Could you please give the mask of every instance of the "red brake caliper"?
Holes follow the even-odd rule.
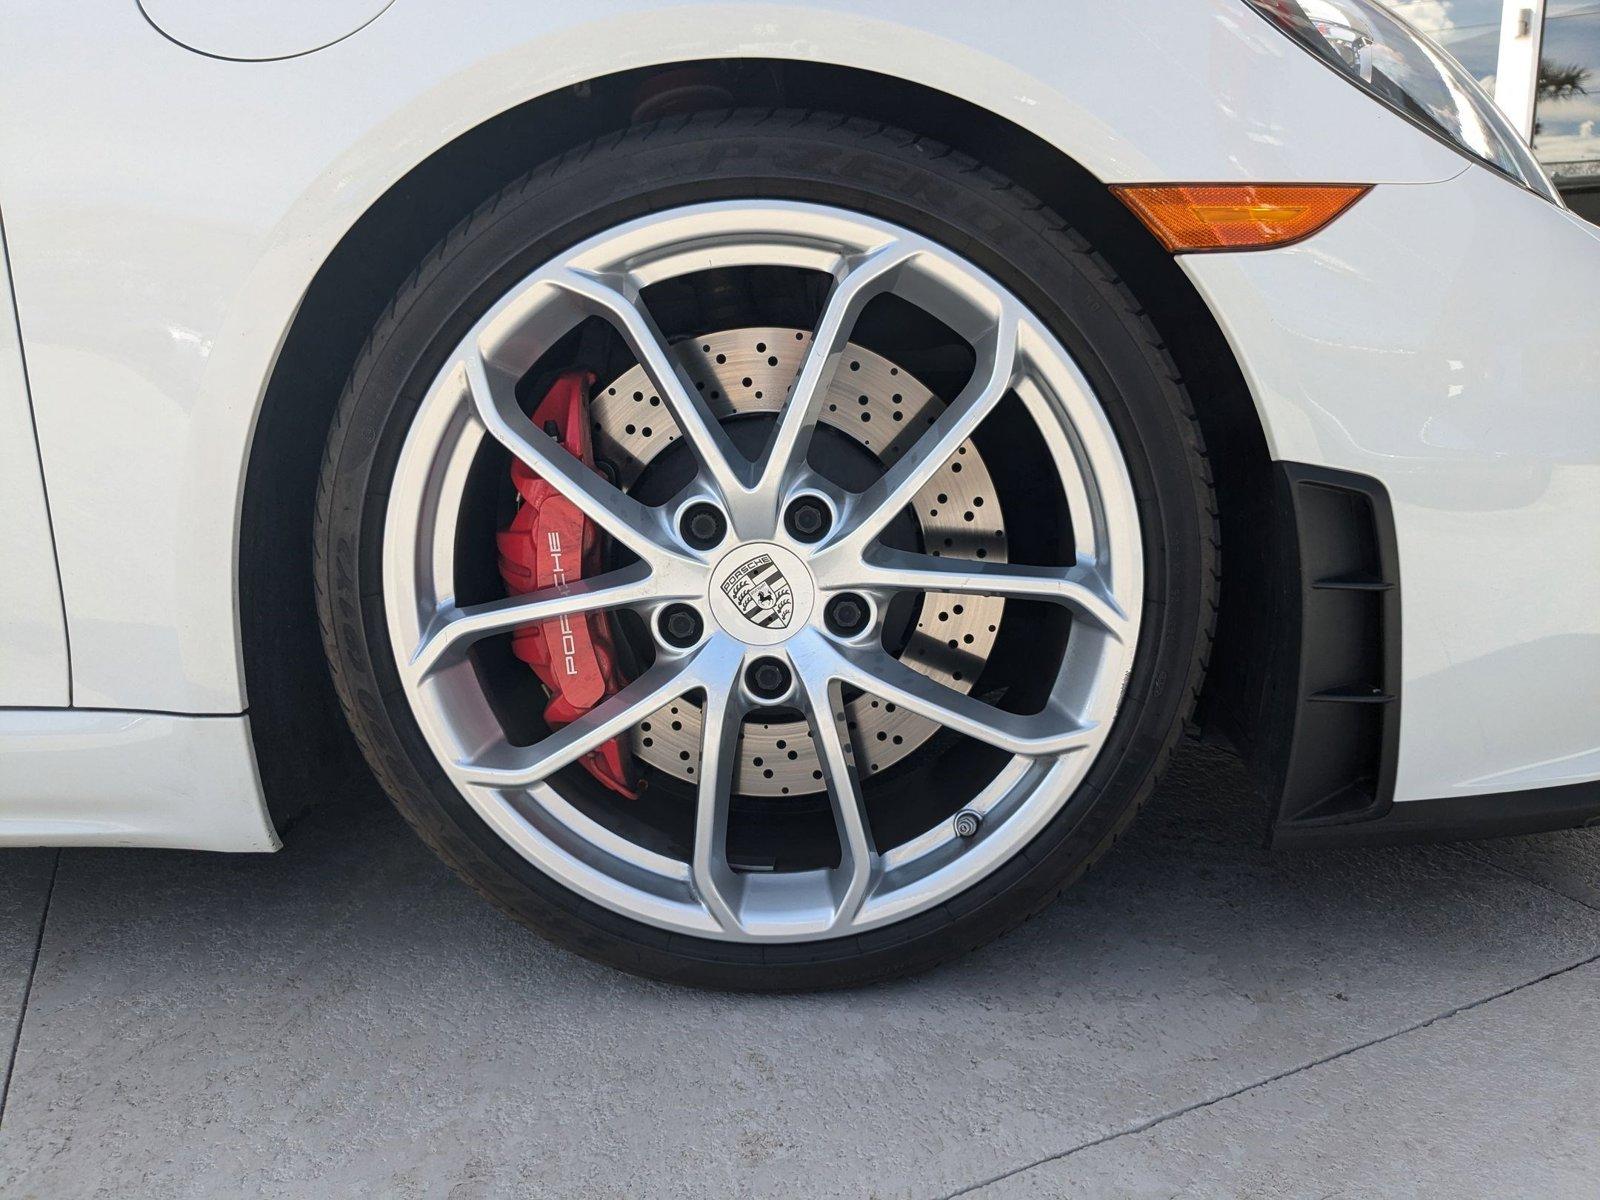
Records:
[[[567,499],[520,461],[512,462],[511,478],[523,501],[507,530],[497,535],[500,573],[511,595],[549,588],[561,588],[601,569],[601,532]],[[552,730],[576,720],[622,687],[611,630],[603,612],[555,618],[518,628],[513,635],[513,653],[532,668],[551,695],[543,716]],[[533,422],[589,467],[594,468],[588,411],[588,392],[596,377],[590,371],[574,369],[560,374],[532,414]],[[579,760],[584,769],[609,788],[631,798],[636,798],[630,765],[619,738],[613,738]]]

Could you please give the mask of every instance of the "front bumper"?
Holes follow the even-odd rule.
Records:
[[[1273,458],[1366,475],[1379,481],[1390,497],[1403,593],[1400,680],[1402,702],[1392,795],[1396,805],[1502,795],[1501,808],[1538,807],[1538,789],[1580,787],[1600,777],[1600,230],[1478,167],[1443,184],[1381,186],[1325,231],[1298,245],[1265,253],[1189,256],[1182,262],[1230,341],[1254,396]]]

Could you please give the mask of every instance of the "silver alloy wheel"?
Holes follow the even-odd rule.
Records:
[[[629,223],[579,245],[514,286],[466,335],[422,402],[401,453],[384,516],[383,589],[389,635],[407,699],[433,752],[474,810],[522,856],[578,894],[639,921],[694,936],[737,941],[796,941],[842,936],[903,919],[954,897],[1019,852],[1071,796],[1107,736],[1132,665],[1143,585],[1141,534],[1129,475],[1099,402],[1066,351],[1005,287],[956,254],[904,228],[824,205],[733,200],[685,207]],[[835,282],[766,449],[755,463],[741,455],[684,372],[638,297],[645,286],[715,266],[793,266],[826,272]],[[826,392],[867,302],[889,292],[925,310],[966,340],[978,357],[971,380],[870,488],[851,494],[811,471],[806,458]],[[1071,518],[1075,565],[1040,567],[890,550],[878,537],[1010,392],[1022,402],[1057,470]],[[677,426],[698,470],[692,483],[661,507],[645,506],[564,452],[518,408],[514,385],[553,343],[590,315],[604,318],[621,334]],[[650,629],[667,603],[692,604],[705,620],[705,636],[688,650],[658,642],[653,664],[589,714],[528,747],[510,743],[467,654],[473,643],[540,620],[604,609],[633,609]],[[555,486],[638,561],[574,585],[462,608],[454,602],[457,531],[469,472],[485,437],[493,438]],[[890,599],[907,590],[1057,603],[1072,613],[1072,629],[1041,712],[1014,715],[912,669],[883,649],[882,624]],[[808,722],[837,828],[840,864],[832,869],[746,874],[729,865],[725,841],[743,718],[777,701],[794,706]],[[687,694],[699,693],[703,720],[692,857],[684,862],[638,845],[580,811],[551,784],[555,773]],[[881,850],[874,842],[843,707],[853,688],[1012,756],[963,808],[964,822],[942,821],[905,843]],[[794,605],[787,622],[753,621],[721,588],[731,577],[777,567]],[[678,514],[706,501],[727,515],[729,538],[703,553],[679,538]],[[789,536],[782,514],[798,495],[821,497],[833,519],[826,536],[811,546]],[[833,636],[822,618],[829,597],[847,591],[868,597],[873,619],[852,638]],[[792,690],[780,701],[751,694],[744,669],[766,655],[790,667]]]

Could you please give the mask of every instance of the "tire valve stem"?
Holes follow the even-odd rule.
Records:
[[[980,830],[983,818],[979,812],[971,809],[966,809],[957,813],[952,820],[952,827],[956,836],[965,840],[975,837]]]

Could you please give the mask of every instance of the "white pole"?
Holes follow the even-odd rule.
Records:
[[[1539,64],[1546,4],[1546,0],[1504,0],[1494,98],[1524,138],[1531,141],[1533,135]]]

